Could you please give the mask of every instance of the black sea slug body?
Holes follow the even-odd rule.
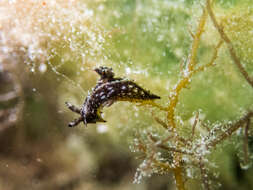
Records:
[[[114,102],[119,101],[140,102],[148,101],[156,99],[160,99],[160,97],[149,92],[138,85],[134,82],[130,80],[119,78],[114,78],[114,74],[111,68],[105,67],[101,67],[94,69],[101,77],[96,86],[92,91],[92,93],[88,95],[81,109],[79,109],[69,103],[66,103],[69,109],[81,115],[81,117],[69,123],[69,128],[78,125],[82,120],[86,126],[89,123],[106,122],[101,116],[101,111],[104,106],[111,106]]]

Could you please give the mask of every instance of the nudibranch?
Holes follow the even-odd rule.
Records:
[[[141,87],[134,82],[123,78],[115,78],[112,68],[104,67],[105,66],[94,69],[100,76],[100,78],[95,87],[92,91],[87,97],[81,109],[74,106],[67,102],[66,103],[67,107],[72,111],[76,113],[80,114],[80,117],[69,123],[68,127],[73,127],[77,125],[82,122],[86,125],[89,123],[106,122],[101,116],[101,111],[103,107],[112,105],[115,101],[123,101],[136,102],[142,103],[146,101],[152,101],[156,99],[160,99],[160,97]]]

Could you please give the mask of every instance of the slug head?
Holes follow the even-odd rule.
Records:
[[[101,79],[112,79],[114,77],[114,73],[112,69],[112,68],[107,67],[103,66],[96,68],[93,70],[98,73],[101,77]]]

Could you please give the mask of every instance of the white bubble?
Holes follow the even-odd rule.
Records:
[[[109,130],[108,129],[107,125],[101,124],[97,126],[97,132],[100,133],[105,133]]]
[[[16,3],[16,0],[9,0],[9,4]]]
[[[39,69],[40,72],[42,73],[46,72],[47,68],[47,65],[43,63],[44,64],[40,64]]]
[[[42,162],[42,159],[41,158],[37,158],[36,161],[40,163]]]
[[[31,72],[35,72],[35,69],[33,68],[30,69]]]
[[[128,66],[125,70],[125,71],[127,75],[131,73],[131,70]]]

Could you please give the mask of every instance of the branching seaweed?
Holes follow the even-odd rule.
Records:
[[[153,156],[145,156],[145,171],[139,168],[138,172],[139,180],[140,176],[147,176],[145,172],[149,167],[149,176],[151,168],[156,171],[160,169],[161,170],[170,171],[174,173],[177,189],[181,190],[185,190],[185,181],[186,177],[184,165],[190,164],[199,168],[200,176],[204,189],[211,189],[209,175],[207,169],[208,162],[207,156],[220,144],[230,137],[240,128],[245,127],[244,132],[244,145],[243,149],[244,155],[244,161],[247,165],[249,161],[248,138],[251,118],[253,117],[253,111],[249,110],[239,119],[237,121],[216,127],[210,128],[199,117],[199,112],[195,115],[195,119],[191,127],[191,131],[188,138],[183,137],[180,133],[181,124],[176,121],[176,108],[179,102],[179,97],[183,89],[188,88],[193,76],[201,72],[205,72],[210,67],[215,66],[215,62],[218,57],[220,47],[222,46],[223,42],[227,45],[231,58],[247,82],[253,87],[253,81],[247,72],[243,67],[239,58],[236,53],[231,41],[218,23],[212,10],[210,0],[207,0],[198,24],[197,29],[195,34],[190,31],[193,40],[189,56],[185,68],[181,68],[182,76],[170,93],[169,98],[169,103],[167,107],[163,107],[157,104],[148,104],[167,113],[167,122],[153,115],[156,122],[161,126],[161,130],[165,131],[168,137],[162,138],[154,134],[148,133],[148,144],[140,141],[138,142],[139,150],[146,155],[150,148]],[[205,26],[209,15],[213,24],[220,35],[220,39],[216,46],[213,49],[213,53],[210,61],[204,65],[198,66],[197,56],[200,44],[201,37],[205,30]],[[159,151],[166,151],[170,156],[170,160],[165,162],[163,159],[154,159]],[[196,134],[196,127],[198,124],[207,132],[205,136]]]
[[[249,75],[242,65],[240,60],[238,56],[236,54],[235,50],[231,41],[227,35],[224,31],[221,25],[219,25],[213,12],[211,6],[210,0],[207,0],[206,7],[209,15],[213,23],[213,24],[219,33],[221,38],[224,40],[227,45],[229,52],[235,64],[238,68],[241,73],[244,77],[247,82],[253,87],[253,80]]]

